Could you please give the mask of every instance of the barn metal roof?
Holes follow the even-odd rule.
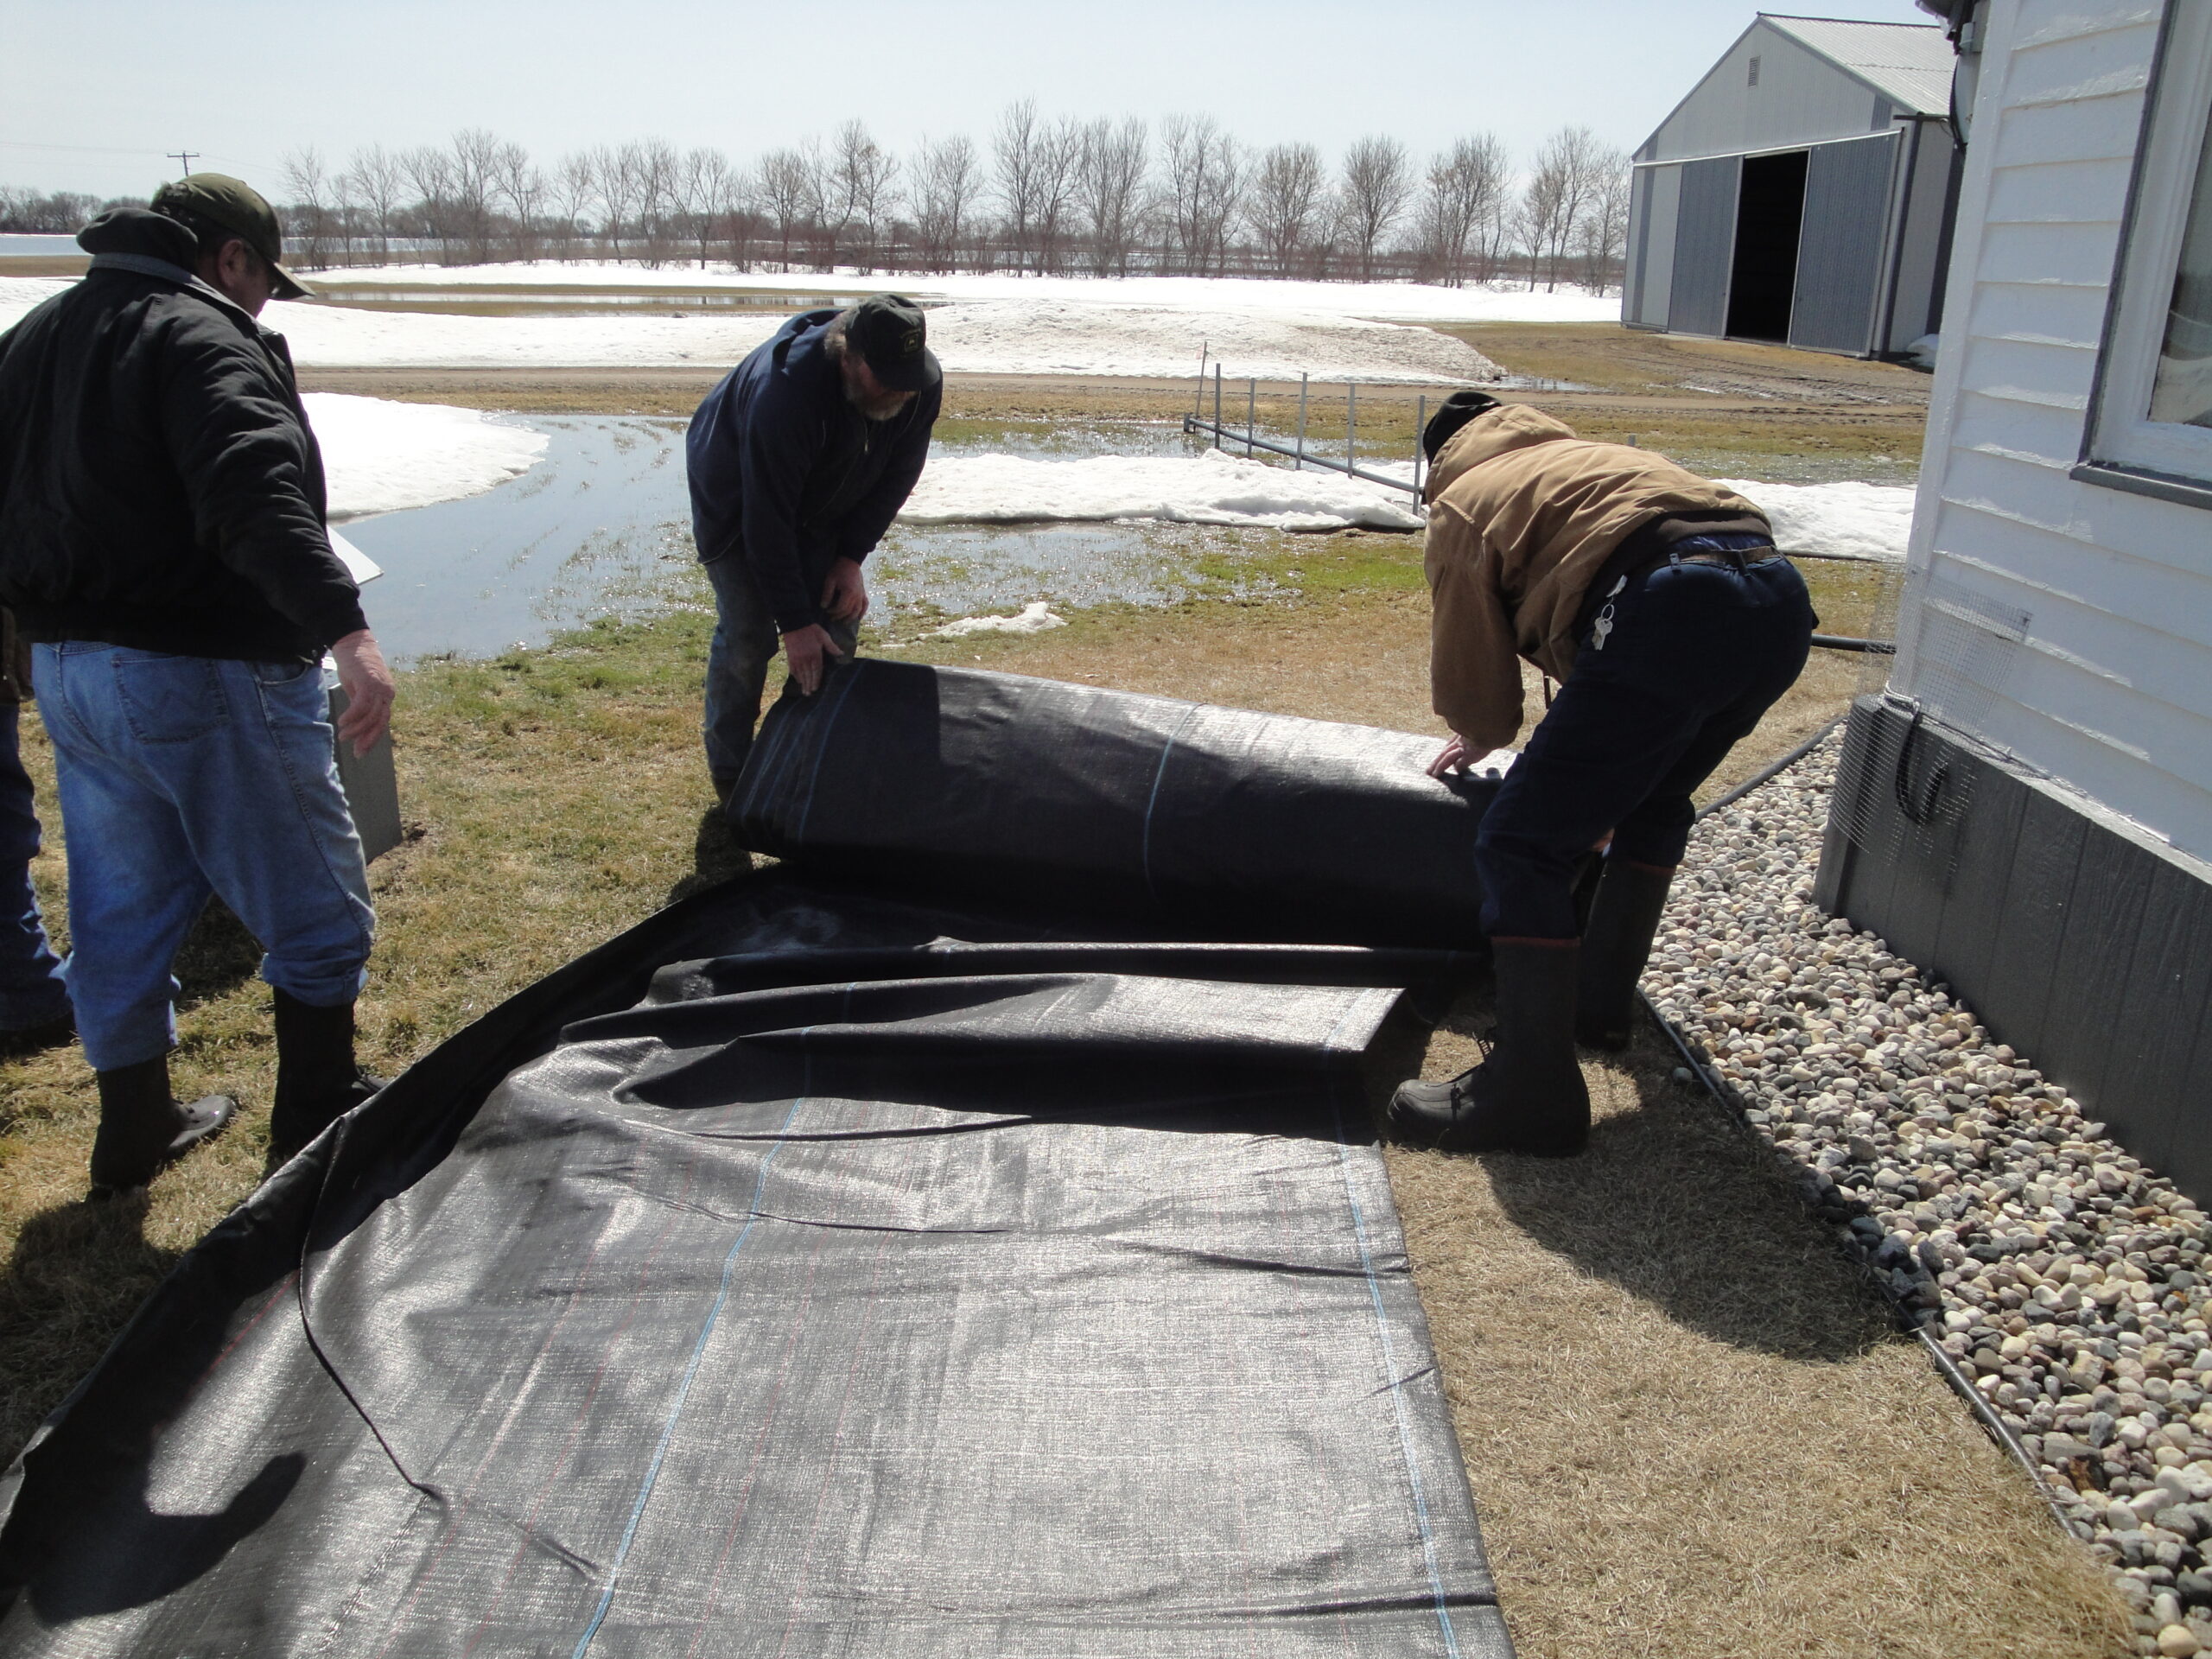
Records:
[[[1942,25],[1882,23],[1760,13],[1761,20],[1866,81],[1897,105],[1921,114],[1938,115],[1948,112],[1954,53]]]

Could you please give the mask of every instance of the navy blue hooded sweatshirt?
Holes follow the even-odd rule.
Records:
[[[741,556],[750,568],[780,632],[823,621],[818,601],[829,568],[840,556],[864,562],[892,521],[920,474],[941,402],[942,385],[919,393],[889,421],[868,421],[845,397],[841,369],[825,349],[825,330],[839,312],[827,308],[798,315],[749,355],[710,392],[694,416],[686,442],[695,541],[702,562]]]

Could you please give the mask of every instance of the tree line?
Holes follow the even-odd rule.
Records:
[[[728,263],[742,270],[854,268],[864,274],[1009,270],[1032,273],[1241,275],[1342,280],[1606,286],[1618,282],[1629,197],[1627,158],[1581,126],[1555,131],[1521,168],[1495,135],[1472,134],[1423,160],[1389,136],[1363,137],[1332,161],[1310,142],[1252,148],[1206,116],[1089,120],[1048,117],[1029,99],[1006,107],[983,144],[963,134],[924,139],[903,156],[879,145],[862,122],[747,160],[653,138],[572,152],[542,164],[520,144],[473,127],[440,145],[362,148],[335,166],[310,145],[285,156],[276,184],[294,258],[310,269],[429,254],[446,265],[544,258]]]

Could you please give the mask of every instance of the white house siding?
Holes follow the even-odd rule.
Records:
[[[2079,457],[2161,10],[2151,1],[1993,0],[1959,211],[1942,356],[1932,400],[1894,684],[1954,721],[2200,857],[2212,857],[2212,513],[2069,479]],[[1930,594],[2029,622],[2018,644],[1993,636],[1978,655],[1933,646],[1945,624],[1921,603]]]

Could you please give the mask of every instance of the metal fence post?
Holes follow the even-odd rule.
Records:
[[[1256,398],[1256,377],[1248,378],[1248,413],[1247,457],[1254,454],[1253,440],[1256,434],[1255,421]]]
[[[1222,372],[1220,365],[1217,360],[1215,365],[1213,435],[1215,449],[1219,449],[1221,445],[1222,393]]]
[[[1301,378],[1295,463],[1294,469],[1303,471],[1303,452],[1307,424],[1308,373],[1301,371]]]
[[[1417,499],[1420,488],[1423,456],[1422,435],[1426,423],[1426,397],[1424,392],[1418,397],[1416,419],[1414,430],[1412,464],[1412,480],[1415,487]]]
[[[1355,475],[1356,463],[1356,382],[1347,382],[1347,444],[1346,469],[1348,476]]]
[[[1210,342],[1202,341],[1201,357],[1194,399],[1193,419],[1201,418],[1203,414],[1205,374]]]

